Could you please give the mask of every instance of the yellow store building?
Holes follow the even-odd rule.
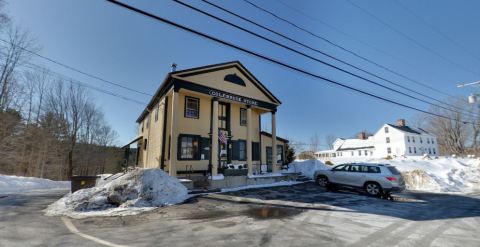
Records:
[[[177,71],[169,73],[137,120],[139,127],[139,137],[128,145],[137,142],[136,165],[145,168],[161,168],[173,176],[184,174],[220,175],[231,170],[243,170],[245,174],[252,175],[278,171],[285,160],[285,145],[288,141],[276,136],[276,111],[281,102],[257,79],[238,61],[230,62]],[[272,134],[261,131],[261,114],[271,114],[271,124]]]

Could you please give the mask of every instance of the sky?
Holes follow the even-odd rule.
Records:
[[[44,0],[40,1],[22,0],[7,0],[6,10],[16,25],[28,30],[40,46],[40,54],[101,78],[144,92],[153,94],[169,71],[171,62],[177,63],[177,70],[236,60],[246,66],[282,103],[277,112],[277,135],[299,142],[308,142],[315,133],[323,140],[324,136],[351,137],[361,130],[376,132],[383,123],[393,123],[399,118],[414,119],[418,112],[368,97],[282,67],[134,13],[105,1]],[[251,0],[256,4],[312,32],[403,75],[452,95],[468,95],[478,89],[474,88],[456,88],[456,83],[480,81],[480,33],[478,29],[478,12],[480,2],[473,0],[452,1],[436,0],[409,1],[405,0],[391,1],[374,0],[370,1],[350,0],[356,5],[374,14],[378,19],[361,11],[346,0],[317,1],[313,0]],[[188,9],[170,0],[150,1],[128,1],[123,1],[139,8],[305,70],[396,101],[427,110],[429,105],[388,91],[252,36]],[[423,87],[371,64],[262,12],[243,1],[227,1],[209,0],[215,3],[338,58],[421,93],[446,101],[447,96]],[[137,136],[135,121],[145,106],[91,90],[91,95],[104,112],[106,119],[119,134],[117,145],[126,144]],[[200,1],[185,1],[195,6],[302,51],[378,82],[385,83],[283,39],[211,7]],[[122,89],[37,58],[32,58],[33,62],[88,84],[146,103],[150,100],[149,96]],[[262,118],[262,129],[270,130],[269,115]]]

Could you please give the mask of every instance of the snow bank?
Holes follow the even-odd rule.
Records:
[[[180,203],[184,201],[188,198],[188,192],[186,187],[182,185],[178,179],[170,176],[159,169],[137,169],[126,174],[117,174],[100,183],[95,187],[81,190],[66,195],[62,198],[48,207],[45,211],[46,215],[52,216],[65,215],[76,218],[96,216],[131,215],[150,210],[157,208],[156,207]]]
[[[57,189],[70,189],[70,181],[54,181],[52,180],[33,177],[25,177],[15,176],[1,175],[0,173],[0,193],[4,193],[23,192],[34,190]]]
[[[289,165],[288,172],[299,172],[303,175],[309,178],[313,179],[313,178],[315,171],[320,170],[326,170],[331,168],[332,167],[326,165],[320,161],[315,159],[313,160],[296,160],[290,164]]]
[[[397,167],[402,173],[406,181],[407,189],[439,192],[470,192],[476,190],[480,190],[480,160],[473,158],[464,158],[446,157],[432,158],[420,157],[398,157],[390,160],[382,159],[365,158],[361,159],[344,158],[332,159],[332,163],[339,164],[353,162],[367,162],[389,164]]]

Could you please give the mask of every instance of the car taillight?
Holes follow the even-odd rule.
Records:
[[[387,180],[391,181],[395,181],[398,180],[394,177],[386,177]]]

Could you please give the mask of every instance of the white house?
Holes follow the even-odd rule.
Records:
[[[350,158],[354,157],[373,158],[377,158],[391,156],[418,156],[426,154],[431,155],[438,155],[437,137],[420,128],[414,128],[407,126],[404,119],[399,119],[396,124],[385,124],[372,136],[367,137],[364,132],[360,133],[357,139],[348,139],[338,138],[332,145],[334,149],[315,152],[316,157],[323,160],[329,160],[332,158]]]

